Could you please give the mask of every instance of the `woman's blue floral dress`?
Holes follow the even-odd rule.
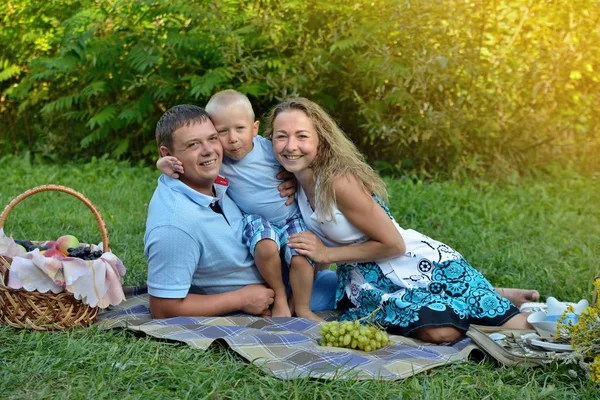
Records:
[[[374,322],[386,327],[394,333],[408,336],[416,330],[428,326],[451,326],[466,331],[471,323],[492,326],[499,326],[520,312],[511,302],[498,294],[492,285],[455,250],[418,232],[400,228],[385,205],[375,197],[377,201],[396,225],[404,240],[407,251],[404,256],[363,263],[337,264],[338,283],[336,297],[337,307],[343,311],[341,318],[345,320],[355,320],[366,316],[379,309],[373,316]],[[363,233],[353,226],[338,209],[334,208],[335,220],[320,221],[310,206],[304,192],[299,187],[298,202],[306,225],[329,247],[357,244],[369,240]]]

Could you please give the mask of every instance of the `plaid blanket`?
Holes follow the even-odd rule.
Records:
[[[217,317],[179,317],[152,321],[149,311],[147,294],[137,294],[128,297],[127,301],[100,314],[98,325],[104,329],[123,328],[143,333],[157,338],[183,342],[194,348],[204,350],[217,341],[226,343],[231,349],[247,360],[261,367],[264,371],[282,379],[309,377],[325,379],[377,379],[392,380],[405,378],[438,366],[466,361],[469,355],[477,347],[468,337],[450,346],[428,345],[414,339],[391,335],[393,344],[370,353],[355,350],[320,346],[318,342],[319,336],[319,323],[301,318],[263,318],[240,314]],[[331,320],[338,316],[334,311],[319,313],[324,319]]]

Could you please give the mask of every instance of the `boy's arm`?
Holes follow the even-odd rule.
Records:
[[[175,179],[179,178],[179,174],[181,174],[184,172],[183,165],[176,157],[170,156],[165,156],[158,159],[156,165],[159,170],[164,174],[170,177]]]
[[[184,299],[169,299],[150,296],[150,307],[153,318],[167,318],[179,316],[217,316],[237,311],[241,311],[252,315],[261,315],[268,311],[269,307],[274,302],[274,293],[272,289],[267,288],[263,285],[255,284],[257,285],[249,285],[241,289],[235,291],[214,295],[188,294]]]

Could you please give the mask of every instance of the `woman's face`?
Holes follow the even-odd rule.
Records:
[[[288,110],[277,115],[273,122],[273,132],[272,141],[275,154],[282,166],[289,172],[296,173],[304,170],[308,168],[316,158],[319,144],[319,138],[313,123],[310,119],[303,111],[297,110]]]

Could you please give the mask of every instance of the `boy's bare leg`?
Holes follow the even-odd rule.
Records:
[[[523,289],[511,288],[495,288],[497,293],[511,301],[515,306],[520,307],[523,303],[530,302],[538,302],[540,298],[540,293],[536,290]]]
[[[314,271],[315,275],[315,277],[317,273],[324,270],[329,270],[330,264],[324,263],[326,264],[320,263],[316,263],[314,267]]]
[[[281,269],[281,262],[277,245],[273,240],[267,239],[263,239],[256,244],[254,254],[256,266],[268,285],[275,293],[274,302],[271,311],[273,317],[291,317],[291,313],[288,305],[287,298],[286,289],[283,281]]]
[[[293,256],[291,262],[289,277],[293,295],[295,311],[297,316],[317,321],[324,321],[323,319],[314,314],[310,308],[310,301],[312,293],[312,288],[314,280],[314,273],[312,265],[302,256]]]
[[[294,316],[295,314],[295,303],[293,295],[293,293],[289,296],[288,297],[288,304],[290,311],[291,315]]]

